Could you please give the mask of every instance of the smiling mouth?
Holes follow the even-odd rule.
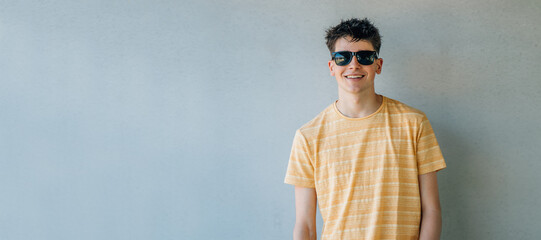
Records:
[[[349,75],[351,76],[346,76],[347,79],[360,79],[364,77],[366,75]]]

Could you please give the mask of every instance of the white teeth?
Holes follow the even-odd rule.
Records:
[[[346,78],[361,78],[364,76],[346,76]]]

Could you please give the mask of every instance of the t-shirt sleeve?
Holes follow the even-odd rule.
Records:
[[[418,173],[420,175],[431,172],[436,171],[436,172],[446,168],[446,164],[443,157],[442,153],[431,125],[427,117],[423,115],[423,119],[420,125],[419,131],[417,137],[417,144],[416,157],[417,161]]]
[[[297,130],[293,141],[290,157],[284,182],[290,184],[301,187],[311,188],[315,188],[314,173],[314,169],[312,159],[310,152],[309,146],[306,139],[299,130]]]

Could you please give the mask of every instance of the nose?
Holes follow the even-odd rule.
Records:
[[[352,56],[352,60],[350,62],[347,66],[349,68],[360,68],[361,64],[357,61],[357,57],[356,56]]]

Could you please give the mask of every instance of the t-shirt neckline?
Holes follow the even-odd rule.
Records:
[[[382,102],[377,110],[371,114],[367,116],[359,118],[353,118],[346,116],[339,111],[336,105],[338,100],[337,100],[333,103],[333,107],[335,112],[338,116],[347,120],[357,121],[362,120],[364,120],[372,117],[381,111],[384,107],[386,105],[387,99],[386,97],[380,94],[382,97]]]

